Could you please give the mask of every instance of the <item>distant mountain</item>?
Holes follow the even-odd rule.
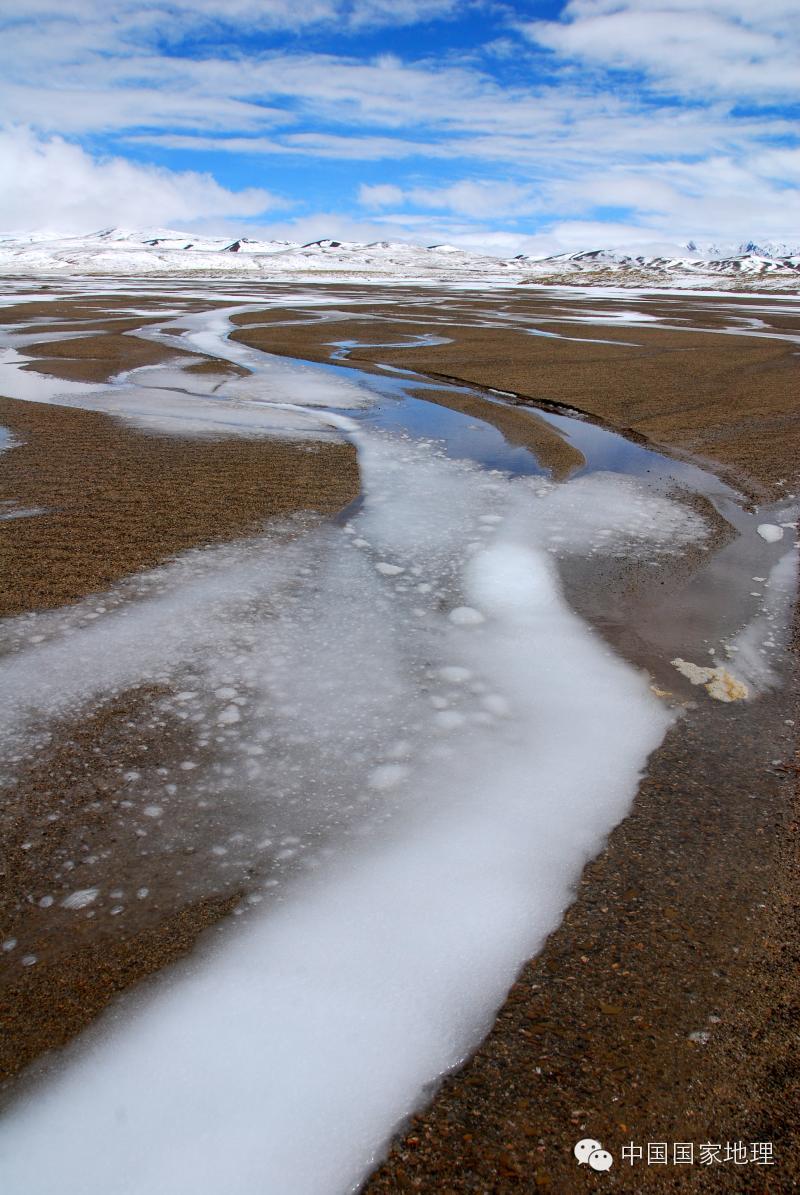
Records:
[[[516,262],[527,265],[529,272],[528,281],[553,281],[605,282],[615,285],[650,285],[697,286],[700,279],[719,281],[723,279],[740,282],[757,278],[800,283],[800,253],[772,256],[752,251],[723,255],[700,254],[690,241],[686,255],[643,255],[619,250],[597,249],[533,258],[516,258]]]
[[[750,241],[738,246],[738,252],[743,255],[749,254],[763,257],[776,258],[795,257],[800,256],[800,243],[791,246],[784,242],[763,242],[757,243]]]
[[[423,246],[385,241],[364,244],[325,238],[308,243],[209,236],[162,228],[139,230],[105,228],[85,236],[40,232],[0,236],[0,272],[7,275],[120,276],[163,275],[186,276],[242,276],[272,279],[366,280],[461,281],[482,284],[657,286],[701,288],[797,290],[800,283],[800,250],[784,244],[746,242],[732,251],[715,245],[649,246],[642,253],[604,247],[544,256],[520,255],[510,260],[475,253],[446,243]]]
[[[758,242],[752,240],[724,246],[720,246],[713,242],[697,242],[691,239],[684,247],[690,253],[706,259],[739,257],[749,255],[775,259],[800,255],[800,243],[793,246],[786,242],[762,241]]]

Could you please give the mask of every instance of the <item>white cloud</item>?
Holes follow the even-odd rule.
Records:
[[[406,62],[396,54],[358,58],[349,30],[461,15],[470,4],[446,0],[235,0],[223,7],[215,0],[72,0],[6,0],[0,15],[0,107],[10,121],[32,126],[42,134],[115,136],[119,145],[241,156],[240,175],[260,178],[254,158],[272,156],[275,173],[291,155],[316,163],[314,191],[326,205],[326,160],[385,162],[384,171],[358,192],[361,207],[401,236],[422,228],[434,239],[475,236],[518,237],[502,226],[527,217],[531,228],[593,228],[599,209],[619,209],[621,224],[649,236],[792,237],[800,163],[796,125],[766,106],[756,116],[735,107],[735,98],[771,99],[797,77],[795,37],[799,8],[794,0],[697,0],[571,0],[558,21],[527,21],[514,57],[491,56],[492,70],[478,54],[449,54],[420,40],[420,59]],[[38,219],[43,200],[20,200],[43,153],[54,206],[75,224],[135,222],[148,207],[137,195],[154,195],[160,223],[250,214],[275,202],[264,191],[233,193],[206,176],[90,158],[71,144],[53,141],[30,151],[0,210]],[[330,32],[328,53],[297,51],[298,41],[271,36],[276,29],[295,33],[311,26]],[[641,82],[623,88],[606,72],[613,67],[636,68]],[[188,57],[182,39],[200,36],[204,57]],[[530,6],[497,6],[497,32],[509,33],[502,16]],[[535,76],[543,46],[550,50],[547,82]],[[683,104],[665,96],[664,88],[692,97]],[[251,48],[253,30],[269,50]],[[506,36],[495,48],[508,56],[511,48]],[[88,185],[76,190],[70,180],[83,177]]]
[[[403,200],[403,191],[398,187],[391,184],[382,184],[374,185],[362,184],[359,189],[358,201],[363,206],[371,208],[378,208],[401,204]]]
[[[296,155],[335,160],[396,160],[411,156],[436,157],[453,156],[453,150],[434,142],[413,142],[403,138],[317,133],[283,133],[279,136],[264,137],[214,136],[190,134],[172,134],[158,133],[129,135],[124,139],[130,143],[152,145],[168,149],[204,150],[239,155]]]
[[[461,215],[483,219],[490,217],[517,215],[531,211],[536,205],[531,202],[532,187],[505,182],[474,181],[465,179],[444,187],[436,188],[413,187],[408,194],[409,200],[419,206],[427,206],[434,209],[445,209]]]
[[[108,224],[135,226],[189,222],[210,217],[254,216],[283,203],[264,189],[250,188],[236,193],[219,185],[211,176],[192,172],[176,172],[147,165],[139,165],[117,157],[98,161],[79,147],[56,137],[43,140],[24,128],[0,132],[0,175],[5,180],[0,195],[0,228],[10,231],[47,227],[60,230],[83,232],[90,228]]]
[[[643,102],[636,93],[581,91],[572,76],[559,87],[505,87],[477,69],[431,62],[404,63],[391,56],[365,62],[326,54],[271,53],[240,61],[156,55],[119,60],[93,57],[79,63],[40,64],[36,48],[26,44],[0,81],[0,104],[10,120],[77,136],[85,132],[131,132],[141,142],[176,148],[259,154],[305,154],[317,158],[387,160],[410,156],[468,158],[536,165],[547,161],[560,171],[577,158],[608,155],[615,161],[656,154],[702,154],[796,131],[796,126],[773,117],[732,117],[727,106],[718,104],[684,108]]]
[[[662,86],[681,94],[726,95],[735,98],[768,99],[785,95],[796,97],[798,90],[797,54],[800,47],[800,6],[793,0],[690,0],[570,0],[559,21],[522,22],[518,27],[535,43],[570,59],[582,59],[607,67],[641,70]]]
[[[800,190],[775,183],[768,177],[769,155],[765,172],[757,160],[738,162],[720,154],[697,162],[672,161],[639,165],[635,171],[625,168],[589,169],[576,181],[561,179],[550,184],[546,200],[549,209],[567,217],[584,215],[592,206],[631,209],[641,236],[649,233],[653,239],[677,239],[720,238],[735,241],[750,239],[781,239],[800,225]],[[606,224],[606,239],[612,230]]]
[[[464,179],[442,187],[411,187],[405,190],[393,184],[362,185],[359,191],[359,202],[364,206],[376,208],[405,204],[436,210],[446,210],[460,215],[481,219],[491,216],[509,215],[531,210],[531,188],[514,183]]]
[[[329,211],[325,210],[297,216],[293,218],[248,226],[247,235],[257,238],[281,240],[304,243],[326,238],[364,243],[387,239],[417,243],[426,237],[412,230],[407,222],[385,222],[379,217],[360,219],[352,217],[340,211]]]
[[[475,5],[468,5],[462,0],[355,0],[347,13],[347,6],[342,4],[336,5],[351,25],[357,28],[382,25],[395,26],[411,25],[453,15],[458,11]]]
[[[443,186],[390,182],[362,186],[358,194],[362,207],[391,210],[373,218],[405,228],[407,235],[422,226],[442,230],[442,212],[472,221],[482,244],[486,244],[487,225],[500,235],[519,241],[526,217],[565,248],[577,247],[580,237],[590,237],[592,246],[609,244],[610,238],[677,243],[699,238],[735,242],[751,239],[785,240],[800,223],[800,149],[769,149],[710,154],[687,161],[679,157],[615,162],[606,155],[574,151],[555,170],[544,155],[539,162],[538,179],[529,183],[464,179]]]
[[[752,167],[763,177],[779,182],[796,186],[800,183],[800,148],[767,149],[753,155]]]
[[[120,44],[129,39],[156,35],[160,39],[180,40],[186,31],[197,33],[201,25],[238,26],[247,23],[251,28],[293,31],[326,24],[359,29],[384,26],[404,26],[450,16],[459,8],[458,0],[302,0],[226,0],[224,5],[217,0],[163,0],[153,5],[134,0],[72,0],[67,8],[60,0],[5,0],[2,16],[5,21],[28,24],[59,21],[65,28],[72,23],[77,33],[80,27],[89,25],[104,32],[104,42]]]

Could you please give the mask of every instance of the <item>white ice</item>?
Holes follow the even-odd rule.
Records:
[[[36,618],[45,641],[21,646],[0,662],[5,738],[22,756],[52,715],[78,714],[109,692],[151,680],[174,686],[176,708],[197,710],[200,732],[231,707],[230,689],[247,698],[239,719],[219,728],[219,773],[186,759],[173,800],[194,809],[199,795],[224,799],[241,815],[240,839],[256,841],[287,874],[280,901],[257,903],[218,948],[203,951],[146,989],[124,1018],[110,1016],[69,1051],[48,1081],[31,1089],[7,1114],[0,1136],[1,1189],[33,1195],[231,1195],[343,1195],[369,1171],[398,1121],[419,1103],[425,1085],[462,1060],[485,1032],[517,970],[558,923],[584,864],[628,809],[648,753],[658,745],[670,719],[640,674],[616,657],[566,605],[549,545],[552,527],[559,526],[563,549],[580,551],[597,536],[597,507],[614,492],[611,478],[584,479],[573,502],[562,488],[492,475],[397,437],[358,436],[366,501],[348,529],[323,526],[287,543],[259,541],[196,553],[142,580],[138,600],[118,603],[109,594],[98,619],[82,624],[79,611]],[[694,539],[701,532],[685,509],[632,483],[605,522],[603,544]],[[430,593],[402,589],[374,567],[387,559],[427,580]],[[220,867],[237,849],[231,838],[217,846]],[[147,774],[130,791],[147,791]]]
[[[760,613],[726,645],[738,675],[748,682],[756,693],[775,687],[780,682],[777,661],[784,654],[791,609],[797,594],[798,551],[796,547],[784,553],[771,569],[764,585]]]
[[[163,323],[138,330],[142,338],[208,355],[249,371],[243,376],[189,374],[182,366],[186,361],[128,371],[112,383],[84,383],[53,378],[23,367],[29,360],[14,347],[14,336],[6,336],[6,347],[0,349],[0,391],[9,398],[79,407],[126,419],[141,427],[169,433],[255,436],[261,434],[299,439],[324,439],[336,434],[328,411],[364,407],[374,400],[373,393],[336,373],[260,352],[230,340],[231,317],[250,308],[243,306],[192,315],[167,313]]]
[[[780,541],[783,537],[784,531],[782,527],[776,524],[762,523],[757,526],[757,532],[762,539],[769,543],[774,543]]]

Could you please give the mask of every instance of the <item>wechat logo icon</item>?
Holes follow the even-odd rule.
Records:
[[[587,1138],[579,1141],[575,1146],[573,1152],[579,1165],[588,1164],[594,1171],[608,1171],[613,1164],[613,1158],[610,1152],[604,1149],[601,1143],[595,1139]]]

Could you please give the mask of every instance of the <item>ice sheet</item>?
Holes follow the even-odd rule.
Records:
[[[242,842],[221,847],[231,855],[264,849],[287,870],[279,904],[254,905],[244,926],[147,989],[124,1020],[110,1017],[66,1055],[58,1074],[11,1110],[0,1133],[0,1177],[6,1190],[65,1195],[251,1195],[257,1188],[292,1195],[341,1195],[367,1173],[397,1122],[418,1103],[425,1085],[461,1060],[485,1032],[517,969],[558,922],[583,864],[629,807],[642,766],[670,722],[644,677],[620,660],[570,610],[562,595],[550,535],[559,526],[559,550],[581,550],[597,536],[595,508],[609,497],[610,478],[587,479],[574,505],[559,496],[569,489],[483,471],[400,437],[357,433],[366,503],[348,527],[322,527],[286,544],[259,541],[194,554],[144,580],[139,600],[106,605],[92,621],[77,611],[18,621],[17,649],[0,664],[6,745],[25,755],[49,717],[86,709],[102,695],[142,681],[167,683],[216,751],[219,765],[209,771],[188,760],[172,793],[156,775],[132,778],[132,828],[173,800],[194,809],[205,798],[241,805]],[[664,498],[649,512],[646,488],[634,482],[601,538],[612,545],[649,535],[681,543],[703,533],[689,513]],[[458,609],[471,609],[479,618],[451,619]]]
[[[7,397],[78,407],[110,414],[130,421],[143,428],[184,435],[274,435],[297,439],[322,439],[337,435],[327,411],[367,407],[375,398],[368,388],[315,368],[253,350],[228,339],[232,316],[249,307],[236,307],[222,313],[213,311],[175,317],[170,312],[159,326],[142,328],[138,334],[174,349],[177,344],[247,371],[241,376],[226,374],[196,375],[185,371],[192,359],[176,359],[175,363],[131,370],[111,383],[83,383],[53,378],[24,367],[30,362],[15,346],[21,342],[15,333],[6,335],[6,347],[0,350],[0,389]],[[179,340],[171,333],[181,331]]]
[[[756,693],[772,688],[780,682],[776,662],[785,651],[790,621],[790,611],[797,594],[798,551],[796,546],[782,554],[779,560],[771,567],[766,581],[754,582],[763,594],[760,612],[726,647],[735,672],[748,681]]]

